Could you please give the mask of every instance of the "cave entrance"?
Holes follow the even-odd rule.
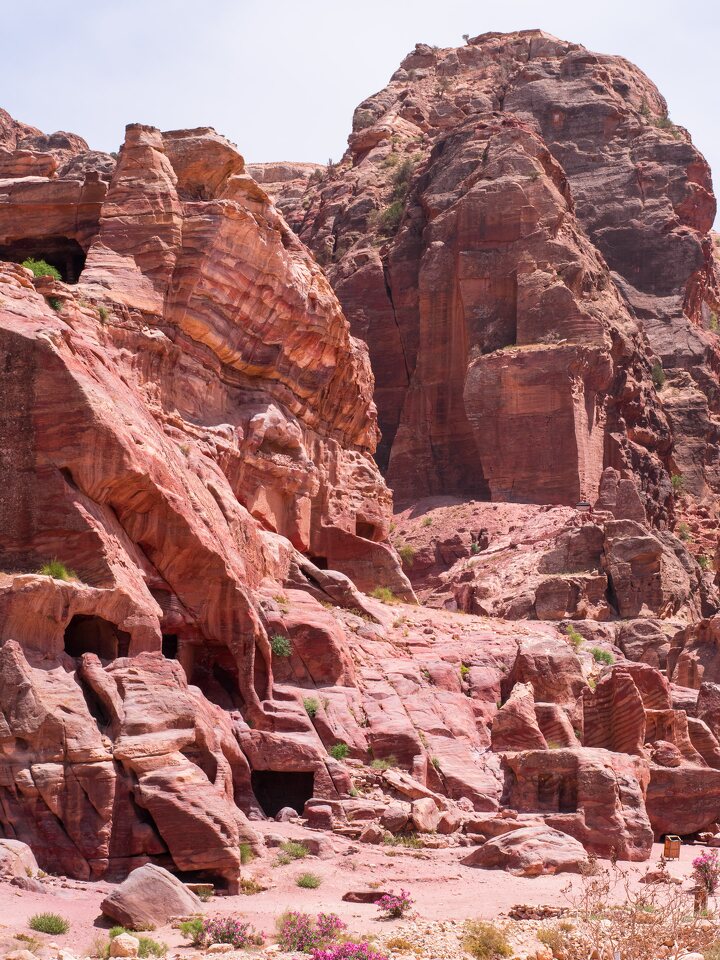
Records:
[[[377,533],[377,526],[358,517],[356,517],[356,536],[373,541],[375,540]]]
[[[574,776],[568,776],[548,774],[538,777],[538,807],[542,810],[547,810],[562,813],[573,813],[577,811],[577,786]]]
[[[178,636],[175,634],[162,634],[162,653],[165,658],[178,660]]]
[[[301,814],[306,801],[312,798],[314,786],[314,772],[296,772],[261,770],[253,770],[251,776],[251,786],[254,794],[265,815],[273,818],[284,807],[291,807]]]
[[[112,660],[118,657],[128,656],[131,636],[124,631],[119,630],[114,624],[98,616],[84,615],[75,615],[66,627],[64,635],[64,648],[66,653],[73,658],[78,658],[85,653],[94,653],[102,660]]]
[[[244,703],[239,687],[237,664],[228,648],[223,645],[207,643],[195,649],[195,656],[189,680],[190,684],[199,687],[205,697],[226,710],[243,709]]]
[[[0,260],[20,263],[29,258],[46,261],[60,272],[62,280],[68,283],[77,283],[85,263],[86,253],[77,241],[63,236],[51,236],[53,237],[19,239],[0,246]]]

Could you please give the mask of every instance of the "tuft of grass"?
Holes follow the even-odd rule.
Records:
[[[396,233],[401,221],[404,210],[404,200],[400,199],[396,199],[383,209],[375,213],[373,225],[383,234],[390,237]]]
[[[416,552],[415,548],[410,545],[405,544],[397,548],[398,555],[399,555],[403,566],[409,568],[413,565]]]
[[[339,742],[330,747],[329,752],[330,756],[337,760],[343,760],[349,755],[349,746],[343,742]]]
[[[262,884],[251,878],[239,878],[239,893],[242,895],[255,895],[263,892],[266,888]],[[288,860],[285,862],[289,862],[289,858]]]
[[[430,516],[425,516],[422,521],[422,525],[423,527],[427,527],[431,526],[433,522],[433,518]]]
[[[60,298],[54,297],[47,297],[47,301],[51,309],[56,312],[60,311],[62,307],[62,302]]]
[[[387,833],[383,839],[383,843],[388,846],[400,846],[413,849],[422,848],[423,844],[421,838],[415,833],[412,832],[408,833],[394,835]]]
[[[149,957],[163,957],[167,954],[168,948],[166,944],[149,937],[141,936],[139,940],[138,956],[143,959]]]
[[[310,889],[316,889],[321,885],[322,880],[318,875],[311,872],[306,872],[299,875],[296,879],[296,885],[301,888]]]
[[[68,568],[60,561],[56,559],[52,560],[42,565],[37,572],[42,575],[48,576],[58,580],[67,581],[76,580],[77,576],[72,570]]]
[[[692,540],[692,536],[688,524],[682,521],[677,528],[677,534],[680,539],[684,542],[688,542]]]
[[[101,321],[103,323],[107,322],[110,313],[107,307],[101,305],[97,307],[98,314]]]
[[[285,856],[291,861],[306,858],[309,854],[309,849],[304,843],[290,840],[280,845],[280,849]]]
[[[465,922],[464,931],[463,948],[476,960],[495,960],[502,957],[508,957],[513,954],[505,932],[490,922],[475,920]]]
[[[700,555],[696,557],[696,559],[698,564],[703,571],[706,571],[711,568],[711,562],[709,557],[705,555]]]
[[[64,934],[68,931],[70,926],[69,922],[59,914],[51,913],[41,913],[31,916],[28,923],[29,928],[37,932],[54,935],[60,935]]]
[[[386,941],[385,947],[389,950],[405,953],[412,953],[417,955],[419,949],[409,940],[401,936],[395,936]]]
[[[569,642],[574,650],[578,650],[584,642],[584,638],[574,626],[569,623],[565,628],[565,632]]]
[[[38,260],[32,258],[28,258],[22,262],[22,266],[30,270],[36,278],[49,276],[56,280],[62,280],[59,270],[42,259]]]
[[[589,651],[594,658],[595,662],[609,665],[614,662],[614,656],[610,652],[597,647],[592,647]]]
[[[303,705],[308,716],[312,719],[314,719],[316,715],[319,708],[319,704],[317,698],[303,698]]]
[[[292,653],[292,642],[289,637],[278,634],[271,636],[270,643],[273,654],[278,657],[285,658],[290,657]]]
[[[194,946],[202,946],[202,936],[204,928],[203,918],[198,916],[179,922],[178,929],[182,937],[191,941]]]
[[[439,773],[441,773],[441,763],[438,757],[433,755],[430,760],[431,764],[435,770]]]
[[[250,844],[246,842],[241,842],[239,846],[240,857],[242,865],[246,865],[255,859],[255,855]]]
[[[373,598],[381,601],[386,604],[393,604],[398,602],[398,599],[389,587],[378,586],[371,591],[369,595]]]
[[[559,926],[547,927],[542,927],[537,930],[537,938],[539,942],[548,947],[552,952],[553,957],[558,957],[562,956],[566,953],[569,930],[567,930],[568,924],[558,925]]]
[[[467,679],[470,673],[470,669],[468,665],[462,663],[460,666],[460,676],[462,680]]]
[[[383,771],[387,770],[393,767],[397,766],[397,760],[395,756],[392,755],[386,758],[379,758],[373,759],[370,765],[372,769]]]

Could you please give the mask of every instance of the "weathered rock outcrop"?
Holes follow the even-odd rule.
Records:
[[[536,30],[478,36],[456,50],[417,45],[383,89],[356,108],[348,149],[340,164],[308,183],[303,197],[283,199],[290,222],[322,259],[354,329],[369,342],[382,432],[380,461],[400,499],[439,494],[564,504],[595,498],[602,469],[611,465],[636,482],[649,517],[662,523],[673,516],[668,470],[687,478],[686,491],[695,496],[719,489],[713,448],[718,408],[717,337],[710,323],[718,308],[718,284],[709,230],[716,210],[708,167],[685,130],[668,120],[666,103],[651,81],[623,58],[596,54]]]

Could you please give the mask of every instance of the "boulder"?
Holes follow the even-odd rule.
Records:
[[[193,915],[202,912],[202,901],[179,880],[165,869],[153,864],[146,864],[131,872],[127,878],[101,902],[100,909],[104,915],[129,929],[140,930],[165,925],[173,917]]]
[[[34,877],[38,871],[38,864],[30,847],[22,842],[10,839],[0,839],[0,877],[4,879]]]
[[[111,939],[109,953],[111,958],[137,958],[140,944],[139,939],[128,933],[123,933]]]
[[[436,831],[441,817],[441,811],[432,798],[420,798],[412,802],[410,818],[416,830],[421,833],[431,833]]]
[[[486,842],[461,861],[464,865],[504,869],[515,875],[529,877],[566,872],[579,873],[587,862],[587,855],[581,843],[565,833],[545,826],[535,826],[516,829]]]

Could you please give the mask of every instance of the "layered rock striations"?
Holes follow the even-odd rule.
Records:
[[[348,150],[340,163],[307,185],[304,197],[283,199],[289,220],[322,261],[355,331],[369,342],[382,435],[378,459],[400,501],[440,494],[506,501],[567,504],[596,499],[602,469],[612,467],[636,481],[649,517],[662,524],[673,516],[669,472],[684,476],[688,493],[698,497],[716,490],[717,334],[718,285],[710,230],[715,211],[709,169],[685,130],[669,121],[665,101],[652,83],[630,63],[531,30],[478,36],[456,50],[417,45],[383,89],[356,108]]]

